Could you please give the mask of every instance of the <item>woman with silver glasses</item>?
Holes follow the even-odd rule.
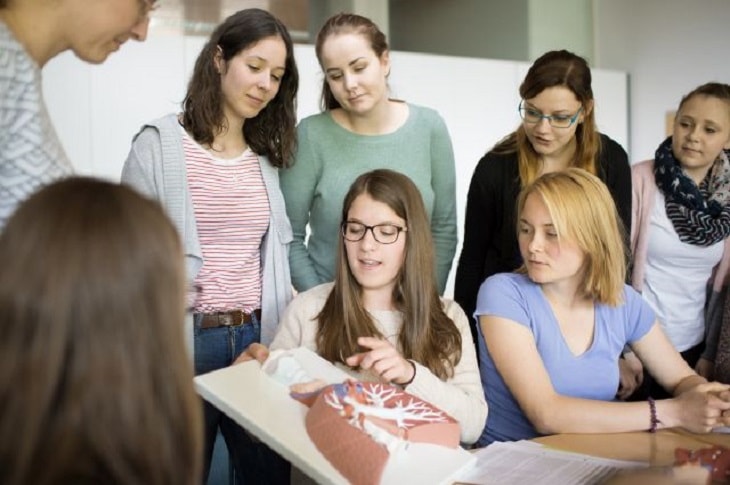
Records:
[[[463,248],[458,263],[455,284],[455,299],[469,316],[473,315],[479,286],[488,277],[496,273],[513,271],[521,265],[516,234],[516,202],[519,191],[542,174],[572,167],[582,168],[598,176],[608,186],[626,231],[630,228],[631,206],[631,177],[627,154],[618,143],[597,131],[594,114],[594,105],[590,69],[585,59],[565,50],[546,52],[533,63],[519,89],[522,100],[518,108],[523,121],[517,129],[499,142],[477,164],[469,187],[465,217]],[[475,320],[470,319],[473,334],[476,334]]]

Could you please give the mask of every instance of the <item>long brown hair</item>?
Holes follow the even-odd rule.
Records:
[[[0,483],[45,485],[70,483],[141,484],[198,484],[201,478],[202,436],[201,404],[192,387],[193,375],[183,336],[186,285],[181,245],[174,227],[157,204],[122,186],[87,178],[70,178],[41,189],[18,208],[0,236],[0,437]]]
[[[420,193],[414,183],[405,175],[386,169],[378,169],[359,176],[351,186],[344,200],[342,212],[342,223],[347,220],[350,207],[359,195],[367,194],[374,200],[385,204],[406,222],[407,230],[399,237],[406,237],[405,257],[392,297],[396,307],[403,313],[403,324],[398,339],[398,347],[405,358],[414,360],[427,367],[442,380],[451,376],[461,357],[461,336],[453,321],[445,314],[435,283],[435,259],[429,221]],[[317,334],[318,353],[328,360],[345,363],[345,358],[362,350],[357,343],[357,338],[363,336],[382,337],[362,303],[361,287],[349,267],[343,237],[340,231],[334,288],[317,318],[319,322]]]
[[[583,107],[583,122],[576,127],[576,151],[572,166],[584,169],[593,174],[597,174],[596,160],[601,148],[600,134],[597,130],[594,111],[591,72],[587,62],[584,58],[566,50],[548,51],[533,62],[520,86],[519,92],[522,99],[531,99],[538,95],[545,89],[560,86],[567,88],[574,94]],[[541,164],[539,157],[529,141],[522,124],[517,130],[498,142],[492,150],[498,154],[517,153],[521,186],[524,187],[533,181],[540,172]]]
[[[388,50],[388,44],[385,35],[372,20],[366,17],[350,13],[339,13],[329,18],[321,28],[317,35],[315,45],[315,51],[321,67],[322,63],[322,53],[323,45],[330,36],[346,33],[352,33],[360,35],[364,37],[368,40],[373,51],[380,60]],[[330,88],[325,75],[323,82],[321,100],[321,106],[322,110],[329,110],[342,107],[334,96]]]
[[[296,144],[296,108],[295,101],[298,88],[298,71],[296,66],[291,38],[282,22],[265,10],[253,8],[239,11],[229,17],[217,27],[197,58],[183,103],[182,124],[196,141],[202,144],[211,144],[216,133],[226,128],[223,107],[224,102],[221,86],[221,77],[216,68],[214,60],[219,48],[224,61],[228,62],[239,53],[265,38],[276,36],[282,39],[286,47],[285,71],[277,94],[255,118],[246,120],[243,127],[243,137],[254,153],[267,156],[273,166],[281,168],[290,165]]]

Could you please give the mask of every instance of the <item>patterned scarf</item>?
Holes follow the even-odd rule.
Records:
[[[654,174],[657,185],[664,195],[666,212],[682,242],[698,246],[709,246],[730,237],[730,161],[726,152],[722,152],[698,187],[696,183],[684,173],[680,164],[674,157],[672,150],[672,139],[670,135],[658,148],[655,154]]]

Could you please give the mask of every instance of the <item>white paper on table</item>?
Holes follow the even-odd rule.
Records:
[[[555,484],[568,485],[602,484],[607,478],[622,470],[648,467],[649,463],[606,459],[582,454],[556,450],[531,441],[518,441],[516,442],[497,442],[475,451],[477,462],[473,468],[458,477],[460,482],[488,485],[493,484],[512,484],[551,485]]]

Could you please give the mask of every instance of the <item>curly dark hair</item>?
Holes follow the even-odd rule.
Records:
[[[243,135],[246,142],[255,153],[267,156],[273,166],[281,168],[289,165],[296,145],[296,97],[299,79],[293,51],[293,43],[287,30],[281,21],[265,10],[254,8],[239,11],[229,17],[217,27],[197,58],[183,103],[182,125],[198,143],[210,145],[213,141],[215,133],[226,128],[225,123],[220,75],[216,68],[214,59],[219,48],[224,61],[228,61],[244,50],[264,38],[278,36],[284,41],[286,48],[285,72],[277,94],[257,116],[244,122]]]

